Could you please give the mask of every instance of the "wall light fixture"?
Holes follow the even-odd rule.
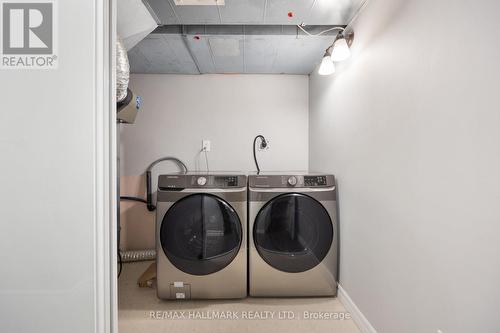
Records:
[[[327,50],[324,55],[320,66],[318,70],[318,74],[321,75],[330,75],[334,73],[335,73],[335,66],[333,62],[332,58],[328,50]]]
[[[324,55],[320,66],[318,70],[318,74],[323,75],[332,75],[335,71],[335,66],[334,62],[338,62],[343,61],[347,59],[351,56],[350,46],[352,43],[355,33],[351,32],[346,36],[343,29],[337,36],[335,40],[331,46],[326,50]]]
[[[336,40],[334,41],[333,46],[331,53],[331,56],[332,60],[338,62],[343,61],[347,59],[351,56],[351,52],[348,44],[346,38],[345,39],[343,32],[339,33]]]

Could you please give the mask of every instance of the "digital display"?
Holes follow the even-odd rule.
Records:
[[[229,187],[233,187],[238,186],[238,177],[236,176],[228,176],[226,177],[215,177],[215,183],[219,186]]]
[[[325,186],[327,185],[327,181],[326,176],[305,176],[304,179],[304,185],[307,186]]]

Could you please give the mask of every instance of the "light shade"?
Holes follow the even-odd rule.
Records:
[[[345,60],[349,58],[351,54],[350,49],[345,38],[342,36],[335,41],[333,45],[333,50],[332,48],[331,56],[332,60],[337,62]]]
[[[318,74],[321,75],[330,75],[334,73],[335,71],[335,66],[330,55],[325,55],[322,60],[321,64],[318,70]]]

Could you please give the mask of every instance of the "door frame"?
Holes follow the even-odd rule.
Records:
[[[116,40],[116,0],[94,0],[95,16],[94,33],[95,37],[94,60],[95,67],[94,74],[94,129],[95,133],[94,144],[94,202],[95,208],[94,229],[94,269],[95,287],[94,291],[95,307],[95,333],[116,333],[118,328],[117,265],[117,208],[117,165],[116,158],[117,154],[116,143],[116,54],[115,50]]]

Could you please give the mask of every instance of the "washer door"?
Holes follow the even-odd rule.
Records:
[[[164,252],[172,264],[184,272],[195,275],[206,275],[219,271],[228,265],[236,256],[242,243],[242,229],[240,220],[236,212],[227,202],[216,196],[207,194],[195,194],[183,198],[175,203],[167,212],[163,218],[160,230],[160,241]]]
[[[333,239],[333,228],[331,219],[327,211],[318,201],[304,194],[292,193],[278,196],[269,201],[259,212],[254,223],[253,234],[255,245],[261,257],[270,265],[279,270],[292,273],[304,272],[318,265],[325,257],[330,249]]]

